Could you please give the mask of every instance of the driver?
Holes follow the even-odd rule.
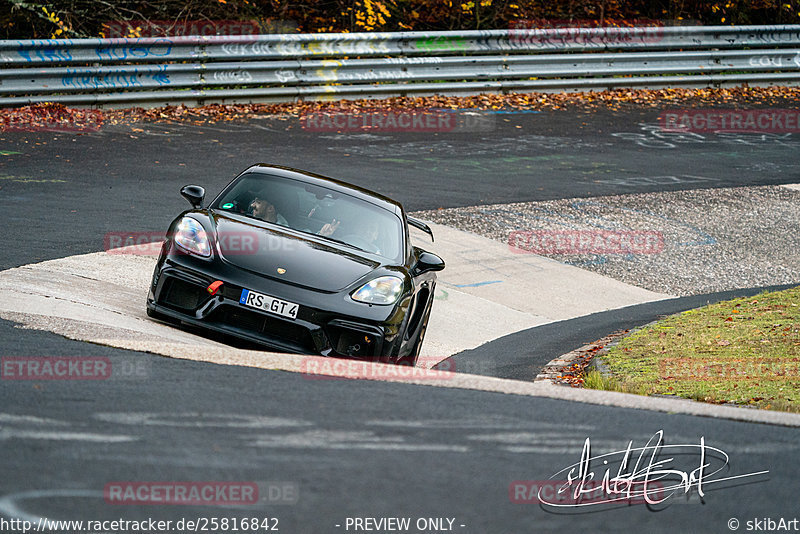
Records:
[[[271,223],[276,223],[284,226],[288,226],[287,220],[276,210],[275,206],[266,200],[256,197],[250,204],[249,208],[252,215],[252,217]]]

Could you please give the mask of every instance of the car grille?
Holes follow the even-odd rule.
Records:
[[[209,316],[208,320],[224,324],[239,329],[261,334],[278,342],[291,345],[301,352],[317,352],[308,329],[300,325],[258,313],[232,306],[225,305],[219,307]]]
[[[168,277],[161,292],[160,302],[164,305],[182,310],[195,310],[205,299],[209,297],[208,293],[201,287],[174,277]]]

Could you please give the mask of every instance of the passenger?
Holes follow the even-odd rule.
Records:
[[[318,233],[318,235],[325,236],[332,236],[337,230],[341,222],[334,217],[331,223],[327,223],[322,227]]]
[[[379,238],[379,226],[378,222],[374,220],[370,220],[353,228],[350,234],[338,236],[344,232],[338,231],[341,221],[334,218],[331,223],[325,224],[318,233],[318,235],[335,237],[355,246],[361,249],[380,254],[381,252],[378,244]]]

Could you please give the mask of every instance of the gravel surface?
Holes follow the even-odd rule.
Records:
[[[689,295],[748,287],[800,283],[800,191],[778,186],[760,186],[622,195],[578,199],[489,205],[418,212],[415,216],[508,243],[515,253],[537,253],[650,290],[675,295]],[[629,253],[621,252],[611,233],[623,241],[630,231],[651,232],[640,235]]]

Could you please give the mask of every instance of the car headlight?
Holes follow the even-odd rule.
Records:
[[[178,225],[174,237],[175,243],[181,248],[188,252],[205,257],[210,257],[210,244],[206,232],[201,224],[197,221],[189,217],[183,217]]]
[[[365,303],[384,305],[393,304],[398,298],[402,292],[403,286],[403,279],[393,276],[380,276],[363,285],[351,295],[354,300]]]

